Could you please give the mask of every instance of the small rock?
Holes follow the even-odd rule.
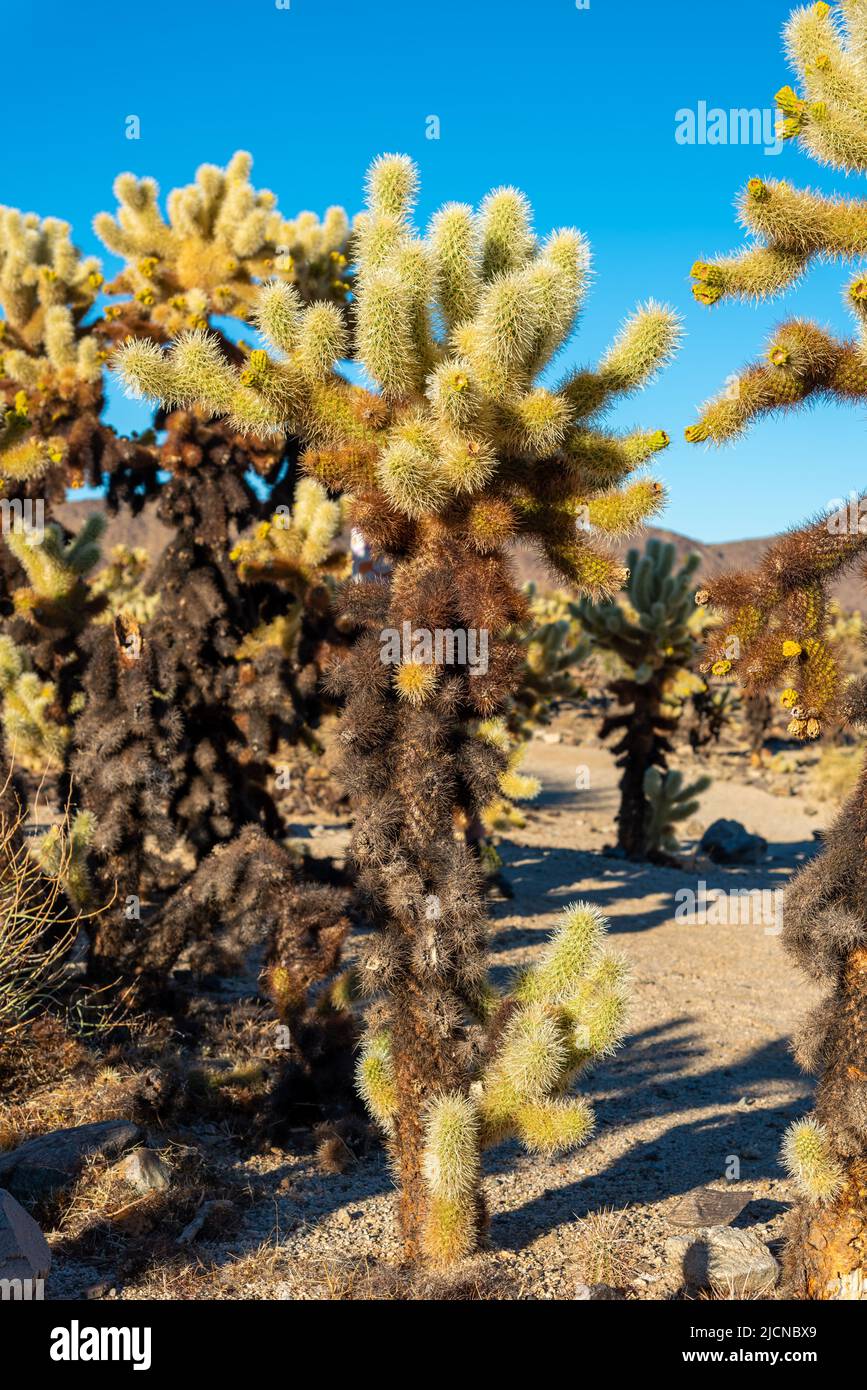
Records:
[[[706,829],[699,846],[699,852],[706,854],[716,864],[755,864],[764,859],[767,852],[767,841],[762,837],[748,832],[742,824],[734,820],[719,819]]]
[[[96,1155],[115,1157],[143,1139],[138,1125],[124,1121],[105,1121],[50,1132],[27,1141],[10,1152],[0,1154],[0,1182],[24,1207],[32,1207],[50,1198],[65,1188],[75,1179],[87,1158]]]
[[[707,1188],[700,1188],[686,1195],[671,1214],[670,1219],[675,1225],[703,1228],[729,1225],[743,1210],[752,1199],[753,1192],[741,1189],[718,1190]]]
[[[126,1156],[118,1166],[119,1175],[139,1193],[157,1190],[166,1190],[170,1184],[170,1169],[157,1153],[147,1148],[139,1148]]]
[[[114,1289],[114,1286],[111,1280],[103,1280],[87,1286],[80,1295],[83,1300],[90,1301],[95,1301],[110,1296]]]
[[[12,1280],[33,1281],[47,1278],[51,1263],[50,1249],[40,1227],[8,1191],[0,1189],[0,1280]]]
[[[775,1258],[765,1244],[752,1232],[723,1226],[706,1228],[688,1235],[680,1235],[669,1238],[665,1246],[667,1258],[673,1271],[679,1274],[687,1287],[698,1289],[716,1288],[737,1298],[769,1292],[777,1282],[779,1267]]]

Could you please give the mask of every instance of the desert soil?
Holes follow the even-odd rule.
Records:
[[[581,898],[599,906],[609,917],[612,941],[629,959],[633,976],[633,1005],[625,1045],[581,1082],[596,1110],[597,1128],[589,1144],[564,1158],[545,1161],[507,1145],[487,1155],[485,1185],[491,1213],[491,1260],[514,1280],[523,1298],[572,1299],[579,1284],[591,1279],[581,1218],[604,1207],[624,1213],[620,1226],[631,1297],[666,1298],[677,1287],[664,1258],[665,1239],[683,1230],[671,1219],[683,1196],[704,1185],[753,1194],[734,1225],[753,1230],[775,1249],[793,1193],[778,1158],[783,1129],[809,1108],[810,1082],[799,1073],[788,1048],[791,1033],[813,999],[812,987],[790,967],[772,923],[691,924],[675,920],[676,892],[705,880],[709,889],[777,889],[817,847],[813,831],[826,821],[829,810],[743,782],[744,757],[737,758],[739,782],[716,779],[687,830],[687,858],[681,870],[628,863],[600,852],[614,840],[618,773],[608,752],[588,736],[591,727],[567,714],[530,747],[524,770],[540,777],[543,792],[501,850],[514,899],[491,903],[493,968],[501,976],[534,958],[565,904]],[[313,1156],[272,1152],[242,1160],[225,1153],[237,1185],[270,1195],[247,1206],[239,1230],[221,1244],[197,1243],[195,1254],[203,1297],[316,1298],[358,1261],[374,1265],[396,1259],[390,1175],[380,1150],[362,1158],[340,1175],[321,1174]],[[724,869],[694,857],[695,839],[717,817],[733,817],[768,840],[768,861],[757,867]],[[314,854],[342,855],[348,838],[345,820],[298,825]],[[77,1297],[100,1273],[61,1261],[51,1276],[53,1297]],[[196,1297],[174,1269],[164,1279],[117,1289],[119,1297]],[[680,763],[691,773],[694,761],[684,752]],[[214,1150],[219,1137],[202,1138]]]

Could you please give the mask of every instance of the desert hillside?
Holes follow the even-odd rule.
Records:
[[[676,547],[678,561],[692,551],[701,556],[700,575],[711,576],[731,567],[752,568],[757,564],[765,550],[776,538],[772,537],[737,540],[708,544],[663,528],[648,527],[638,540],[623,543],[623,553],[633,544],[641,545],[646,538],[655,537]],[[136,519],[123,514],[110,518],[104,549],[106,555],[113,545],[121,544],[141,546],[147,549],[153,561],[164,547],[170,533],[157,517],[153,505],[148,505]],[[831,593],[847,611],[864,607],[864,588],[860,573],[853,570],[831,585]],[[534,552],[522,548],[517,554],[517,570],[522,583],[532,580],[549,587],[551,580],[542,562]],[[71,502],[57,509],[58,516],[69,529],[77,530],[83,518],[101,508],[97,501]]]

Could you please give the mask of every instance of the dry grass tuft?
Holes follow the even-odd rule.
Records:
[[[69,920],[60,877],[49,877],[42,872],[29,852],[20,820],[11,821],[0,812],[0,1048],[22,1031],[50,997],[62,974],[63,962],[76,936],[78,919]]]
[[[638,1269],[639,1251],[624,1228],[625,1212],[603,1207],[598,1211],[590,1213],[578,1223],[575,1252],[579,1279],[588,1286],[603,1284],[616,1289],[623,1289],[632,1282]]]

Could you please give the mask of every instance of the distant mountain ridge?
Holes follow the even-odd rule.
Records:
[[[779,537],[769,537],[708,544],[662,528],[648,527],[643,534],[625,541],[620,548],[624,556],[631,547],[642,548],[646,539],[652,536],[674,545],[679,561],[693,551],[700,556],[701,564],[697,574],[707,579],[729,569],[753,569],[759,564],[765,552]],[[831,595],[839,601],[844,609],[867,611],[867,582],[860,564],[856,565],[831,586]],[[535,554],[525,550],[520,553],[518,569],[523,581],[532,580],[544,584],[551,583],[545,567]]]
[[[649,527],[642,535],[624,542],[621,548],[624,555],[633,544],[641,547],[647,537],[653,536],[674,544],[679,559],[693,551],[701,557],[700,575],[710,577],[730,568],[754,568],[777,537],[760,538],[708,544],[662,528]],[[172,534],[156,517],[154,503],[148,503],[136,519],[125,515],[110,517],[104,544],[105,554],[114,545],[142,546],[147,549],[153,564]],[[832,593],[845,609],[867,611],[867,580],[862,575],[861,566],[857,565],[832,586]],[[522,547],[515,554],[516,570],[522,582],[532,581],[549,587],[552,582],[544,564],[533,551]],[[77,530],[83,518],[102,507],[97,499],[86,502],[69,502],[57,508],[58,518],[70,529]]]

